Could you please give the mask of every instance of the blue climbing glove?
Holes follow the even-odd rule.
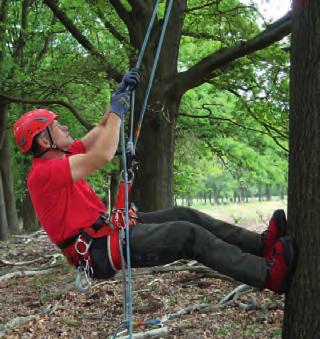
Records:
[[[129,90],[123,90],[125,91],[121,92],[116,91],[111,97],[111,112],[115,113],[116,114],[122,119],[124,115],[129,111],[130,105],[131,91]]]
[[[138,68],[133,68],[127,72],[123,77],[122,82],[119,84],[116,92],[118,93],[122,92],[127,88],[129,88],[129,90],[134,91],[137,87],[140,81],[141,75],[141,74]]]

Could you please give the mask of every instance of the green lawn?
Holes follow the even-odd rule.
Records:
[[[263,230],[266,226],[274,210],[278,209],[282,209],[287,210],[287,203],[285,200],[281,200],[277,200],[267,201],[257,202],[259,201],[254,201],[246,203],[237,204],[219,205],[212,205],[194,204],[192,207],[210,215],[215,218],[237,224],[251,229],[255,229],[259,231]]]

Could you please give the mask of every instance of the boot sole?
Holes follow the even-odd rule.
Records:
[[[287,222],[285,213],[283,209],[275,210],[273,215],[275,219],[275,222],[279,237],[279,238],[285,236],[287,231]]]
[[[291,280],[294,270],[296,263],[296,253],[293,242],[290,237],[286,236],[281,238],[280,239],[280,240],[283,246],[283,250],[285,262],[287,266],[288,271],[286,277],[281,285],[280,293],[284,293],[287,292],[290,286]]]

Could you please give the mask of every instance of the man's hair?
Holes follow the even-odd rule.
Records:
[[[44,136],[46,138],[49,140],[50,140],[49,135],[47,128],[45,130],[35,136],[33,140],[32,145],[28,153],[35,157],[39,156],[43,151],[43,149],[40,145],[39,142],[39,138]]]

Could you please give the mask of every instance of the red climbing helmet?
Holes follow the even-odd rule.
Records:
[[[13,127],[15,141],[24,154],[29,151],[32,145],[34,137],[38,134],[46,129],[46,127],[50,125],[52,121],[58,118],[58,115],[45,109],[36,109],[26,113],[18,119],[15,123]]]

